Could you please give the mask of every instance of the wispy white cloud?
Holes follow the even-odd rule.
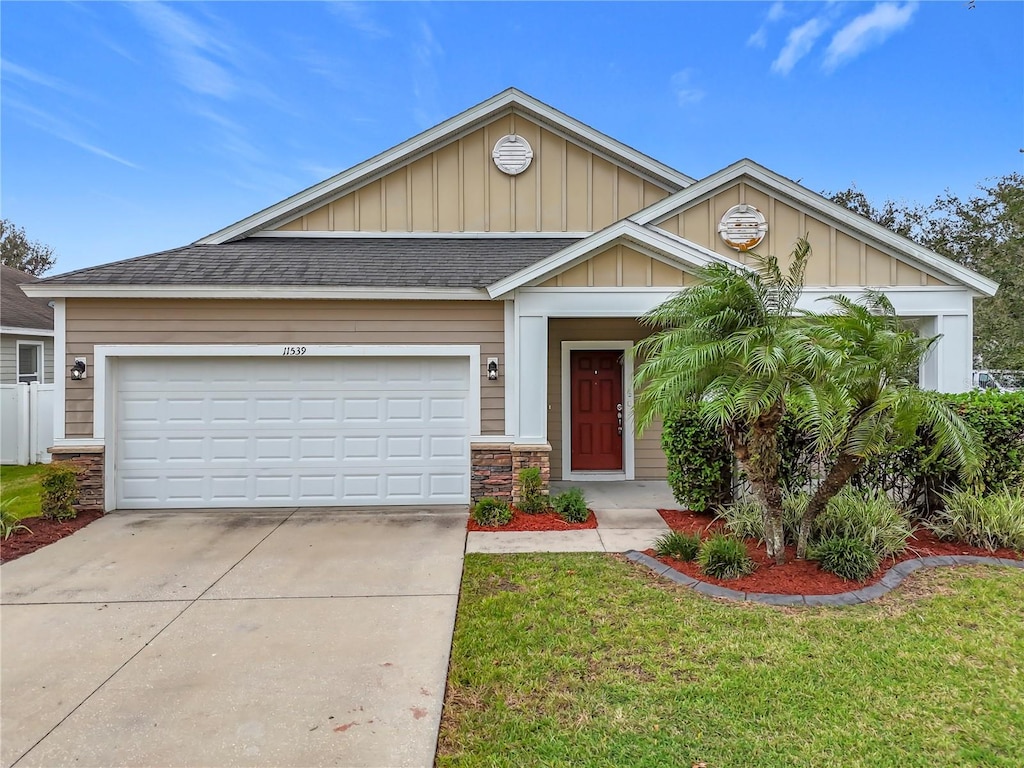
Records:
[[[757,30],[747,39],[747,46],[758,48],[764,48],[767,43],[767,35],[768,27],[773,23],[783,18],[785,14],[784,3],[778,0],[770,6],[765,18]]]
[[[96,145],[83,136],[80,130],[76,126],[78,122],[74,125],[63,119],[16,99],[7,97],[5,101],[5,108],[18,114],[28,124],[35,128],[92,154],[136,170],[142,170],[139,165]]]
[[[816,42],[825,32],[830,23],[822,17],[815,17],[789,31],[785,45],[771,66],[771,71],[784,75],[788,74],[798,62],[810,52]]]
[[[367,2],[350,2],[342,0],[336,0],[328,4],[329,10],[344,21],[347,25],[358,31],[368,38],[373,39],[382,39],[392,36],[390,31],[374,19],[369,10],[371,4]]]
[[[677,102],[679,106],[685,106],[696,103],[702,100],[705,95],[705,91],[694,84],[694,79],[695,71],[691,68],[687,68],[672,75],[670,82]]]
[[[14,63],[6,59],[0,59],[0,73],[5,80],[15,80],[42,86],[49,89],[68,95],[81,98],[91,98],[90,95],[76,87],[71,85],[60,79]]]
[[[137,2],[129,5],[143,25],[155,37],[160,40],[175,69],[179,81],[186,87],[196,93],[226,99],[235,95],[239,88],[234,76],[225,65],[234,53],[229,44],[193,19],[161,2]]]
[[[826,52],[823,66],[826,71],[831,71],[842,64],[857,57],[867,49],[881,44],[893,34],[909,24],[918,6],[917,2],[908,2],[904,4],[887,2],[876,4],[872,10],[853,19],[834,35]]]
[[[445,55],[443,48],[437,40],[431,27],[424,19],[419,22],[418,37],[412,46],[413,86],[414,103],[413,110],[414,119],[421,128],[428,128],[440,122],[442,115],[439,105],[439,77],[437,71],[437,60]]]

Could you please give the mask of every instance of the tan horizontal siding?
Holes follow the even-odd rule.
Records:
[[[66,303],[67,323],[67,352],[65,367],[70,367],[75,357],[85,357],[92,370],[94,345],[159,344],[458,344],[479,346],[481,359],[481,429],[483,434],[504,434],[504,376],[497,381],[486,380],[486,357],[495,355],[504,362],[504,310],[501,302],[474,301],[470,302],[401,301],[203,300],[68,299]],[[80,382],[67,382],[66,433],[69,438],[93,436],[93,377]]]
[[[564,470],[562,459],[562,392],[561,345],[563,341],[626,340],[638,341],[650,334],[650,330],[631,318],[590,318],[568,319],[552,318],[549,323],[548,378],[548,434],[551,447],[551,478],[562,479]],[[664,479],[667,475],[666,462],[660,447],[661,425],[659,421],[647,429],[644,434],[636,439],[634,446],[636,479]],[[631,386],[631,382],[624,382],[624,386]]]

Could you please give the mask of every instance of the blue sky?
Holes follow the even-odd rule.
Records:
[[[842,189],[854,182],[872,198],[927,202],[946,189],[968,196],[977,183],[1024,168],[1024,3],[977,0],[973,9],[965,2],[701,3],[192,3],[2,3],[1,214],[57,250],[59,272],[183,245],[339,172],[512,85],[691,176],[700,178],[746,156],[817,191]]]

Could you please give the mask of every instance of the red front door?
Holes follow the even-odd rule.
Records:
[[[622,352],[618,350],[574,350],[570,352],[571,426],[571,470],[576,471],[601,470],[622,470],[622,423],[623,409]]]

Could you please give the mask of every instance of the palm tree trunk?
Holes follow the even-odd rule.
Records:
[[[785,539],[783,521],[782,491],[779,478],[778,428],[784,412],[784,404],[779,402],[754,422],[745,435],[731,434],[734,454],[746,473],[754,493],[760,502],[764,511],[765,542],[767,553],[778,564],[785,563]]]
[[[798,536],[796,558],[805,560],[809,539],[814,521],[830,500],[842,489],[863,463],[863,458],[842,451],[809,501],[802,517]]]

